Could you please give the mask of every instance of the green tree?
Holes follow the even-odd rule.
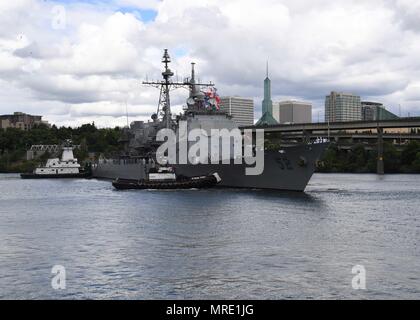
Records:
[[[367,168],[367,153],[363,144],[358,144],[352,148],[350,153],[349,154],[348,164],[348,168],[350,172],[366,172]]]
[[[400,153],[392,143],[385,142],[384,145],[384,164],[385,172],[388,173],[396,173],[400,171],[401,167],[401,157]]]
[[[410,141],[405,147],[402,152],[401,157],[401,162],[403,165],[410,166],[416,158],[417,153],[420,152],[420,143],[417,141]]]
[[[72,139],[74,144],[81,144],[81,149],[75,151],[75,155],[81,160],[86,159],[89,152],[93,152],[111,154],[119,152],[123,147],[119,142],[122,132],[119,127],[111,129],[99,129],[93,124],[85,124],[77,128],[65,127],[58,127],[54,125],[50,128],[48,126],[41,124],[28,131],[24,131],[10,127],[6,130],[0,130],[0,171],[16,170],[14,168],[23,168],[26,163],[26,152],[32,145],[43,144],[49,145],[52,144],[59,144],[68,139]],[[28,162],[28,166],[34,165]],[[46,154],[44,157],[50,156]]]
[[[416,155],[416,157],[412,164],[413,171],[417,173],[420,173],[420,153],[419,151]]]

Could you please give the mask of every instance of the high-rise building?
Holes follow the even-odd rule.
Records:
[[[365,121],[387,120],[394,120],[399,118],[398,116],[387,110],[385,108],[383,104],[374,102],[363,101],[362,103],[361,101],[362,111],[362,120]]]
[[[268,70],[268,62],[267,64],[266,77],[264,81],[264,98],[262,102],[262,116],[256,124],[257,126],[262,125],[271,125],[278,124],[278,123],[273,117],[273,103],[271,97],[271,81],[269,77]]]
[[[358,121],[362,121],[362,115],[361,100],[360,96],[355,95],[346,93],[331,92],[331,94],[326,97],[325,104],[325,122],[337,122]]]
[[[221,97],[220,109],[225,112],[232,116],[232,119],[240,126],[250,126],[254,124],[254,103],[253,99],[238,97]]]
[[[21,112],[14,112],[14,115],[0,115],[0,129],[15,128],[23,130],[28,130],[32,129],[35,125],[44,124],[49,126],[48,122],[42,120],[42,116],[38,116],[26,114]]]
[[[275,102],[273,105],[273,116],[276,121],[282,124],[289,123],[312,123],[312,105],[311,103],[295,101],[283,101],[281,102]]]

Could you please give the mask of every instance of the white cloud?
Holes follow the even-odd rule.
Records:
[[[215,81],[222,95],[240,95],[253,97],[258,111],[262,94],[262,81],[265,75],[265,63],[268,58],[275,99],[287,97],[313,101],[317,111],[323,109],[323,98],[331,90],[349,91],[360,94],[367,99],[383,101],[396,113],[400,103],[406,112],[420,115],[419,73],[420,67],[420,26],[417,18],[420,13],[419,1],[411,0],[334,1],[330,0],[231,0],[172,0],[154,1],[116,0],[109,2],[64,4],[66,11],[66,29],[53,28],[54,14],[53,7],[60,2],[28,0],[2,1],[0,7],[0,84],[0,114],[18,110],[41,114],[60,124],[77,124],[94,121],[100,125],[124,124],[126,101],[132,117],[147,120],[156,107],[159,91],[139,85],[147,77],[156,79],[160,77],[162,48],[169,48],[173,59],[172,68],[181,77],[188,76],[190,61],[197,61],[197,70],[202,81]],[[145,23],[127,8],[158,11],[155,21]],[[173,97],[176,110],[180,111],[186,91],[176,91]],[[118,6],[123,7],[125,12],[119,12]]]

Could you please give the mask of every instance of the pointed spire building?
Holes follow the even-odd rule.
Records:
[[[273,114],[273,103],[271,97],[271,81],[269,77],[268,61],[267,60],[266,71],[266,77],[264,81],[264,99],[262,102],[262,116],[258,122],[256,123],[257,127],[259,125],[271,125],[278,124],[278,122],[274,119]]]

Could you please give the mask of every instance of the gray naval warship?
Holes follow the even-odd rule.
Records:
[[[169,67],[170,57],[166,48],[162,60],[164,65],[163,80],[154,82],[143,82],[143,84],[153,86],[160,89],[160,95],[157,112],[153,114],[148,122],[134,121],[125,130],[121,141],[124,145],[124,153],[111,159],[100,158],[93,166],[92,171],[93,177],[105,179],[125,179],[142,180],[147,179],[149,172],[159,166],[157,156],[157,150],[162,143],[156,138],[160,129],[171,129],[179,133],[181,123],[186,124],[187,132],[199,128],[207,132],[210,140],[211,129],[224,129],[233,130],[239,128],[230,115],[218,108],[214,108],[214,96],[209,100],[203,89],[210,89],[215,85],[196,82],[194,64],[192,63],[191,77],[186,79],[182,82],[175,82],[171,80],[174,74]],[[263,150],[264,169],[260,175],[247,175],[246,170],[249,166],[245,160],[242,164],[236,164],[233,158],[218,164],[206,164],[195,161],[182,164],[176,163],[170,164],[178,176],[187,177],[205,176],[216,173],[222,178],[218,186],[225,187],[259,189],[269,189],[293,191],[304,191],[316,168],[316,164],[328,144],[324,141],[316,143],[300,143],[284,145],[278,150]],[[173,117],[170,106],[170,91],[177,88],[186,88],[190,92],[182,113]],[[177,142],[176,149],[181,148]],[[209,102],[213,107],[208,108]],[[189,142],[187,148],[192,147]]]

